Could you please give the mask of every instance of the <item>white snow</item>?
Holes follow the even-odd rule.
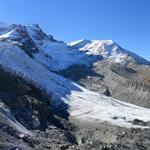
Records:
[[[11,30],[11,31],[4,34],[0,35],[0,39],[5,39],[10,37],[11,39],[12,35],[16,37],[16,35],[15,30]]]
[[[52,104],[56,107],[55,111],[59,111],[61,109],[66,109],[66,105],[62,104],[64,103],[68,105],[68,111],[71,117],[77,118],[81,120],[85,120],[95,122],[103,122],[105,121],[111,124],[119,126],[128,127],[126,128],[135,127],[139,127],[144,128],[141,126],[137,126],[130,123],[135,119],[146,121],[150,121],[150,109],[147,109],[123,102],[117,100],[112,98],[103,96],[99,94],[92,92],[62,77],[51,72],[38,61],[29,57],[20,49],[10,44],[6,43],[0,43],[0,62],[5,68],[10,70],[15,73],[22,75],[25,78],[35,83],[43,89],[49,94],[53,94]],[[113,119],[117,117],[119,119]]]
[[[135,119],[137,119],[145,121],[145,122],[150,120],[149,117],[150,113],[150,109],[148,109],[140,107],[117,100],[109,97],[103,96],[99,94],[92,92],[82,88],[83,91],[82,92],[76,91],[72,91],[71,95],[68,95],[68,100],[67,102],[65,98],[64,100],[70,107],[69,111],[71,116],[82,120],[94,122],[107,122],[111,124],[119,126],[128,128],[133,127],[135,128],[140,127],[142,128],[142,126],[133,125],[132,122]]]
[[[81,40],[73,42],[72,42],[67,46],[74,47],[78,47],[79,50],[85,52],[87,54],[91,54],[99,56],[99,55],[103,57],[104,59],[104,60],[112,62],[121,63],[125,63],[135,61],[135,60],[139,62],[140,63],[149,64],[150,62],[149,62],[146,60],[137,55],[122,48],[117,44],[111,40],[90,40],[92,41],[86,40]]]
[[[90,41],[85,39],[80,39],[82,40],[75,41],[68,44],[68,46],[72,46],[71,47],[79,45],[82,46],[86,44],[90,43]]]
[[[40,46],[41,45],[36,46],[39,48],[40,52],[35,54],[34,55],[37,60],[48,67],[52,70],[57,71],[65,69],[74,64],[82,64],[89,65],[95,60],[92,58],[90,58],[88,54],[85,54],[80,51],[76,49],[70,49],[65,43],[59,42],[51,42],[48,40],[44,40],[42,45]]]

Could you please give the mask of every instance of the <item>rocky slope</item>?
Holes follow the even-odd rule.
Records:
[[[111,40],[103,41],[95,41],[83,40],[66,44],[64,42],[55,40],[52,36],[46,35],[38,25],[30,25],[26,26],[20,25],[7,25],[0,23],[0,134],[0,148],[5,149],[94,149],[148,149],[150,144],[149,137],[149,120],[150,110],[139,106],[150,107],[149,97],[150,97],[149,61],[146,60],[130,52],[125,50]],[[80,84],[77,84],[71,80],[75,81]],[[127,101],[134,104],[126,103]]]

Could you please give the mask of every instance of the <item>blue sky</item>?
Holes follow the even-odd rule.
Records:
[[[28,24],[37,23],[48,33],[54,35],[55,38],[59,40],[63,40],[67,42],[73,41],[85,38],[86,39],[112,39],[123,47],[140,55],[150,60],[150,0],[0,0],[0,21],[11,23],[15,23]]]

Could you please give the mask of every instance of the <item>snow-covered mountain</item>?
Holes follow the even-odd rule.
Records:
[[[48,94],[52,93],[53,97],[52,101],[51,101],[55,108],[55,111],[59,113],[59,109],[63,109],[69,112],[72,117],[78,118],[84,120],[89,120],[98,122],[105,121],[120,126],[130,127],[134,127],[131,122],[135,119],[146,121],[150,121],[149,117],[150,113],[150,110],[148,109],[136,106],[113,99],[109,97],[106,97],[96,93],[89,91],[82,87],[62,77],[51,72],[48,68],[43,65],[37,60],[28,56],[24,51],[16,46],[6,43],[0,43],[0,65],[4,68],[10,71],[15,74],[17,74],[21,76],[25,79],[36,84]],[[68,109],[66,110],[66,105],[68,105]],[[116,117],[119,119],[114,119]]]
[[[111,95],[108,97],[98,92],[95,92],[83,84],[81,85],[61,76],[61,72],[70,70],[76,73],[76,70],[73,66],[79,67],[78,74],[83,74],[86,81],[90,86],[94,85],[96,89],[102,82],[106,89],[112,87],[116,90],[119,84],[122,90],[123,81],[127,79],[123,76],[131,76],[136,72],[132,68],[128,68],[128,64],[138,66],[143,66],[149,69],[149,61],[148,61],[133,53],[122,48],[117,44],[111,40],[83,40],[77,41],[67,44],[61,41],[58,41],[51,36],[43,32],[39,25],[15,25],[17,24],[7,25],[0,22],[0,104],[0,124],[2,121],[5,123],[16,129],[17,131],[22,133],[31,137],[36,135],[37,131],[30,131],[30,127],[40,127],[40,121],[45,130],[46,127],[56,124],[61,124],[58,120],[50,123],[45,121],[46,120],[51,120],[56,115],[69,119],[73,119],[95,125],[106,124],[113,125],[117,127],[126,128],[130,130],[132,128],[149,129],[150,115],[150,109],[127,103],[111,97]],[[142,96],[148,91],[149,87],[143,83],[139,83],[144,89]],[[17,96],[17,90],[12,92],[13,87],[15,90],[16,86],[20,88],[23,96],[19,93]],[[41,101],[46,101],[47,99],[49,103],[46,102],[46,106],[42,107]],[[39,96],[40,90],[45,95],[44,99]],[[16,80],[14,84],[9,83],[9,77],[11,81],[15,79]],[[4,71],[11,76],[6,76],[4,81]],[[28,127],[25,121],[31,122],[34,120]],[[94,67],[98,70],[93,76]],[[56,135],[56,129],[49,129],[51,133],[53,130]],[[105,68],[112,66],[112,70]],[[100,70],[105,74],[98,74]],[[22,107],[18,111],[13,109]],[[127,95],[123,93],[124,97],[125,99]],[[139,85],[137,82],[136,85],[139,89]],[[93,66],[98,61],[98,65]],[[44,126],[42,118],[46,124]],[[52,133],[52,137],[57,138]],[[15,105],[12,104],[12,98]],[[27,120],[31,117],[33,120]],[[42,139],[44,134],[42,130]],[[121,75],[122,71],[125,75]],[[45,112],[44,107],[47,108]],[[117,64],[115,67],[112,65]],[[25,108],[28,106],[27,111]],[[42,119],[40,120],[40,114]],[[136,79],[134,75],[133,76]]]
[[[97,56],[102,56],[106,59],[111,60],[115,62],[120,62],[129,61],[133,59],[146,64],[149,62],[133,54],[122,49],[113,42],[111,40],[107,41],[89,41],[85,40],[71,43],[67,45],[65,43],[54,40],[52,37],[50,38],[40,29],[38,25],[28,26],[12,25],[8,28],[8,32],[0,36],[0,63],[2,67],[11,71],[14,73],[18,74],[27,80],[35,83],[41,88],[45,90],[48,94],[53,93],[53,98],[52,102],[57,111],[62,108],[61,104],[62,102],[68,105],[69,109],[67,110],[71,116],[88,120],[107,121],[114,124],[128,127],[133,126],[131,123],[134,119],[139,119],[145,121],[149,121],[150,110],[125,103],[119,101],[93,92],[91,92],[80,86],[62,77],[51,72],[50,70],[59,70],[64,69],[73,64],[86,64],[88,65],[96,60]],[[119,119],[112,119],[116,117]]]
[[[149,62],[143,58],[133,53],[122,48],[116,43],[111,40],[83,40],[85,39],[69,43],[68,46],[70,46],[76,48],[77,48],[81,51],[86,52],[88,54],[96,55],[99,56],[99,55],[103,57],[104,60],[111,62],[126,64],[127,63],[136,62],[142,64],[149,64]]]
[[[76,49],[71,49],[63,42],[57,41],[51,36],[47,35],[42,31],[38,25],[31,25],[27,26],[17,25],[10,25],[6,32],[0,36],[0,41],[7,42],[13,45],[15,45],[23,49],[26,53],[32,57],[33,57],[48,67],[52,70],[61,70],[66,68],[71,65],[77,63],[77,59],[80,64],[88,64],[88,61],[94,61],[91,59],[89,60],[88,57],[85,61],[85,55]]]
[[[132,63],[149,64],[149,61],[148,61],[133,53],[123,49],[117,44],[111,40],[103,40],[105,41],[97,40],[82,40],[74,42],[67,44],[63,42],[55,40],[52,36],[50,36],[43,32],[41,28],[37,25],[29,25],[25,26],[21,25],[9,25],[4,26],[2,23],[3,29],[5,26],[5,29],[1,35],[0,36],[0,41],[7,42],[13,45],[15,45],[19,47],[25,51],[30,57],[33,57],[43,64],[50,68],[52,70],[56,71],[65,69],[70,66],[74,64],[80,64],[84,65],[89,66],[94,62],[98,60],[108,61],[109,62],[113,63],[113,62],[125,64],[128,63]]]

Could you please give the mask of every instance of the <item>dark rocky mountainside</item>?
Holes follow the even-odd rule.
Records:
[[[63,120],[52,112],[50,103],[50,97],[46,95],[46,93],[35,85],[23,79],[21,76],[15,75],[1,68],[0,75],[0,103],[4,105],[16,119],[18,121],[27,129],[32,131],[35,134],[32,136],[23,134],[11,125],[4,116],[0,113],[0,149],[4,150],[11,149],[40,149],[50,149],[48,148],[56,149],[62,146],[76,144],[76,141],[73,135],[68,131],[72,125],[68,123],[68,121]],[[3,111],[2,107],[0,112]],[[52,142],[54,144],[48,144]],[[55,137],[59,137],[58,139]]]

